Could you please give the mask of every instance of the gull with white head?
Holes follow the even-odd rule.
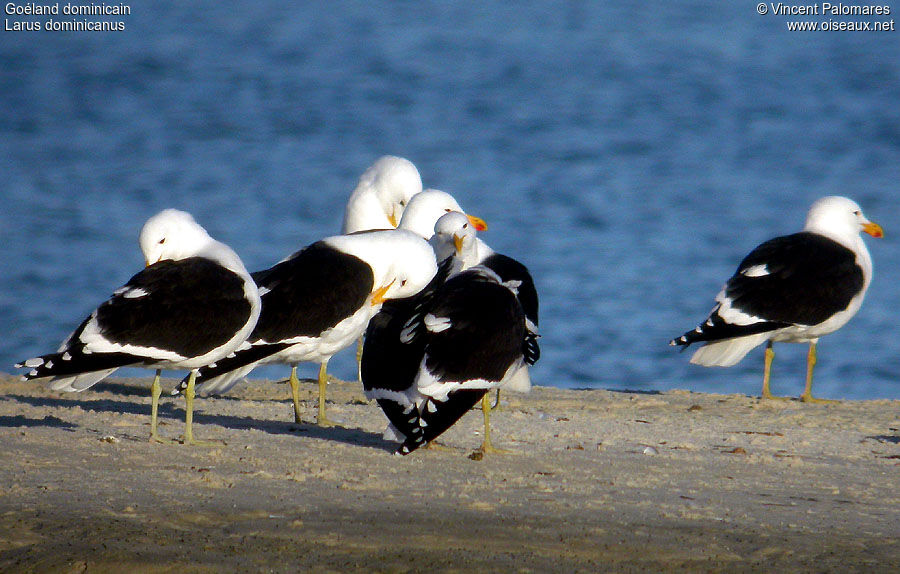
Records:
[[[811,396],[813,369],[817,361],[816,347],[819,338],[843,327],[859,310],[872,278],[872,260],[860,232],[879,238],[883,235],[881,227],[867,219],[857,203],[845,197],[829,196],[818,200],[810,207],[803,231],[765,241],[749,253],[716,297],[716,304],[706,320],[694,329],[671,341],[670,345],[686,348],[693,343],[704,343],[691,358],[691,363],[707,366],[733,366],[754,348],[766,342],[762,398],[774,398],[769,387],[774,342],[808,342],[806,386],[800,400],[807,402],[823,402]]]
[[[140,243],[147,265],[89,315],[63,343],[57,352],[26,360],[15,366],[31,368],[25,379],[49,379],[52,390],[83,391],[108,376],[119,367],[133,366],[158,369],[152,385],[151,440],[160,441],[157,429],[160,369],[189,369],[184,442],[196,445],[192,432],[193,390],[197,369],[227,356],[240,346],[256,325],[260,311],[260,299],[256,285],[233,250],[214,239],[186,212],[168,209],[148,219],[140,234]]]

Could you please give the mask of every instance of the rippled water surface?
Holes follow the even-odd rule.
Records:
[[[783,16],[759,16],[751,4],[672,1],[650,9],[633,2],[532,3],[526,7],[463,2],[335,3],[326,8],[266,2],[157,2],[133,5],[123,33],[0,33],[0,240],[3,244],[0,279],[0,370],[11,372],[14,361],[54,349],[82,317],[143,265],[136,237],[145,219],[166,206],[189,210],[213,235],[233,246],[251,269],[265,268],[303,245],[338,231],[344,202],[362,171],[382,153],[402,155],[417,163],[426,185],[453,192],[467,210],[489,221],[486,242],[530,266],[540,290],[543,359],[532,371],[537,384],[641,390],[684,388],[701,391],[759,393],[763,351],[759,349],[731,370],[696,367],[666,343],[704,318],[720,286],[747,252],[766,238],[799,230],[811,201],[831,193],[851,196],[887,231],[885,240],[867,240],[875,262],[875,278],[861,312],[843,330],[820,341],[816,394],[838,398],[900,398],[898,210],[900,171],[900,43],[898,33],[789,33]],[[772,385],[777,394],[801,393],[806,346],[779,345]],[[332,361],[337,376],[353,377],[352,351]],[[268,366],[255,376],[280,377],[285,370]]]

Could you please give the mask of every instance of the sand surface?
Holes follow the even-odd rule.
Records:
[[[195,435],[225,442],[209,448],[149,443],[149,380],[112,379],[80,394],[56,394],[39,385],[0,375],[0,571],[28,572],[419,571],[728,571],[899,571],[900,555],[900,402],[887,400],[818,405],[676,391],[657,394],[596,390],[578,391],[536,387],[530,395],[503,394],[503,409],[493,415],[495,445],[514,452],[473,461],[469,456],[480,443],[481,414],[473,410],[441,438],[447,450],[417,452],[407,458],[392,455],[395,445],[381,438],[386,419],[354,383],[329,385],[329,414],[342,425],[334,429],[293,423],[287,385],[262,380],[240,385],[229,396],[198,399]],[[183,430],[183,399],[163,397],[161,434],[176,438]],[[303,398],[312,419],[314,385],[303,385]]]

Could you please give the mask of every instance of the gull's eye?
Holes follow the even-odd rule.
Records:
[[[452,211],[453,210],[449,208],[445,208],[445,212],[448,213]]]
[[[463,225],[463,229],[467,229],[468,227],[468,223],[467,223]]]
[[[159,240],[158,243],[159,244],[161,245],[165,243],[166,239],[164,238],[163,238]]]
[[[854,210],[854,215],[859,216],[861,216],[861,212],[860,210],[856,210],[855,212]]]
[[[404,200],[400,200],[399,203],[401,207],[404,207],[406,205],[406,201]]]
[[[407,282],[407,281],[405,278],[403,281],[402,279],[400,286],[401,284],[401,287],[405,286]]]

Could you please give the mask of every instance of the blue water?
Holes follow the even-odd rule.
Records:
[[[417,163],[426,185],[446,190],[491,224],[484,240],[531,267],[541,295],[542,360],[532,371],[536,384],[642,390],[681,388],[710,392],[759,394],[763,351],[759,349],[730,370],[696,367],[666,343],[704,318],[719,288],[748,250],[771,236],[799,231],[811,201],[831,193],[851,196],[887,231],[885,240],[869,240],[876,276],[861,311],[844,329],[821,340],[815,392],[833,398],[900,398],[900,276],[898,190],[900,171],[900,39],[897,32],[787,32],[786,17],[757,15],[753,4],[674,1],[646,6],[630,1],[533,3],[528,6],[466,2],[331,3],[327,9],[284,2],[159,1],[134,5],[123,32],[0,32],[0,326],[0,370],[10,372],[15,361],[54,349],[85,315],[143,265],[136,238],[145,219],[166,206],[189,210],[214,236],[232,245],[252,270],[267,267],[287,254],[339,229],[344,202],[362,171],[382,153],[402,155]],[[806,346],[778,345],[772,389],[784,395],[802,392]],[[354,375],[351,351],[334,359],[332,372],[346,379]],[[280,378],[284,370],[268,366],[254,376]]]

